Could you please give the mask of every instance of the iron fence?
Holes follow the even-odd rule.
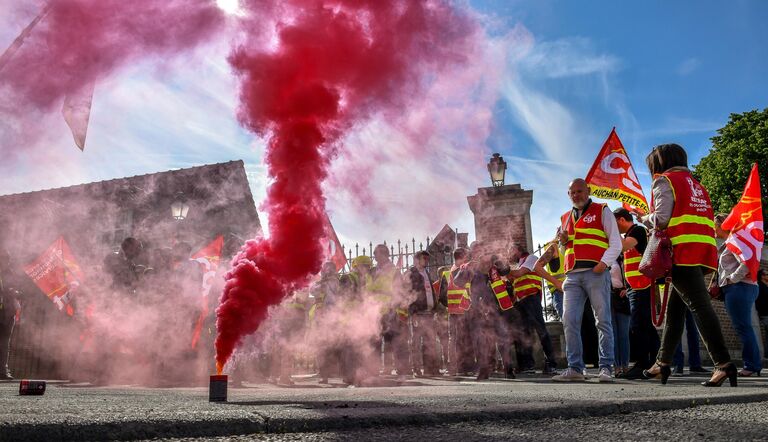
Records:
[[[391,262],[403,272],[410,268],[413,263],[413,254],[419,251],[427,250],[431,254],[427,270],[433,278],[437,278],[438,268],[445,266],[451,266],[453,262],[453,247],[447,247],[441,244],[435,247],[428,236],[425,241],[417,242],[415,238],[404,241],[398,240],[394,243],[382,242],[389,247]],[[344,244],[342,248],[347,258],[347,265],[342,269],[342,273],[348,272],[351,268],[352,261],[359,256],[367,256],[372,257],[372,251],[376,246],[372,241],[366,245],[357,243],[352,247],[347,248]],[[542,305],[545,321],[561,321],[554,307],[553,295],[545,281],[542,294]],[[540,256],[547,246],[539,244],[533,252],[536,256]]]

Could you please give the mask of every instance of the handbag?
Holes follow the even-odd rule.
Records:
[[[645,276],[654,281],[662,278],[666,278],[671,272],[673,264],[672,251],[672,244],[665,230],[652,229],[649,235],[648,243],[639,265],[639,271]]]
[[[654,229],[650,231],[648,243],[639,265],[639,271],[645,276],[653,281],[651,292],[651,305],[652,321],[655,327],[659,327],[663,324],[667,306],[671,284],[671,272],[673,264],[672,251],[672,243],[665,231]],[[660,310],[657,316],[656,311],[656,300],[659,295],[659,285],[654,282],[660,279],[664,279],[664,288],[661,294]]]
[[[708,291],[710,295],[712,300],[723,300],[722,294],[723,294],[721,287],[719,285],[718,277],[717,273],[714,273],[709,282]]]

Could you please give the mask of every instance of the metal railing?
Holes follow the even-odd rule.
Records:
[[[430,259],[427,269],[431,276],[437,278],[437,270],[443,266],[451,266],[453,262],[453,247],[445,247],[441,250],[430,250],[432,243],[428,236],[425,241],[417,242],[414,237],[409,241],[398,240],[394,243],[383,242],[382,244],[387,245],[390,251],[390,259],[402,272],[408,270],[413,263],[413,254],[417,251],[426,250],[430,252]],[[372,252],[376,245],[372,241],[366,245],[357,243],[352,247],[347,248],[344,244],[342,248],[347,256],[347,266],[342,270],[342,274],[348,272],[354,259],[359,256],[372,256]],[[542,305],[545,321],[561,321],[554,307],[553,297],[545,280],[542,296]],[[545,249],[545,245],[540,244],[533,252],[536,256],[540,256]]]

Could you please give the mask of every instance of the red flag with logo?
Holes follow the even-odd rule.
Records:
[[[74,316],[73,293],[79,286],[83,280],[83,274],[63,236],[59,236],[36,260],[24,266],[24,271],[43,292],[61,311],[65,311],[68,316]]]
[[[633,207],[645,213],[649,212],[649,207],[636,174],[625,149],[616,133],[615,128],[613,128],[585,179],[591,190],[592,196],[599,198],[617,200],[622,202],[625,207]]]
[[[761,254],[764,241],[763,218],[761,198],[761,188],[757,164],[754,164],[740,200],[722,223],[722,228],[731,232],[726,241],[726,247],[734,253],[740,260],[746,264],[750,271],[749,276],[754,283],[757,279],[757,273],[760,266]]]
[[[344,268],[347,263],[347,259],[344,253],[342,246],[334,229],[327,214],[325,216],[325,236],[328,246],[326,253],[327,254],[326,259],[332,261],[336,266],[337,272]]]
[[[199,339],[204,321],[207,316],[209,311],[208,306],[209,302],[208,298],[213,285],[221,257],[224,238],[220,235],[206,246],[191,256],[191,259],[197,262],[203,266],[204,272],[202,283],[202,305],[201,311],[194,329],[191,344],[192,349],[195,349]]]

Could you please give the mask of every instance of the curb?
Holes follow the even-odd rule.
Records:
[[[173,420],[90,422],[69,422],[53,424],[10,424],[0,422],[0,441],[94,440],[128,440],[162,438],[195,438],[277,433],[299,433],[366,428],[384,426],[424,426],[463,422],[484,422],[504,420],[517,421],[556,417],[568,419],[572,418],[597,417],[645,411],[660,411],[691,408],[708,405],[749,403],[768,401],[768,393],[753,393],[742,395],[709,397],[699,396],[676,398],[631,399],[584,403],[559,404],[551,406],[525,409],[519,406],[508,408],[490,408],[486,410],[452,411],[433,413],[401,413],[393,412],[396,408],[384,409],[380,412],[362,413],[356,416],[345,415],[308,418],[272,418],[254,410],[252,418],[209,419],[193,421]]]

